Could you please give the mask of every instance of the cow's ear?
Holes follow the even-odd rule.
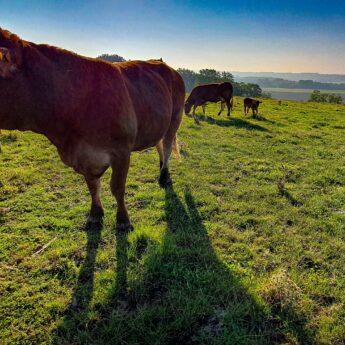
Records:
[[[0,61],[1,61],[11,62],[12,58],[11,60],[11,55],[9,49],[4,47],[0,47]]]
[[[11,52],[10,49],[4,47],[0,47],[0,77],[5,78],[11,77],[17,69],[17,64],[13,61],[13,57]]]

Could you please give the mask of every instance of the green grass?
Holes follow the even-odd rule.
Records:
[[[54,148],[44,137],[29,133],[3,131],[1,136],[0,211],[0,344],[327,344],[345,344],[345,105],[329,105],[309,103],[266,101],[260,107],[261,118],[243,117],[241,98],[235,98],[235,110],[230,120],[216,115],[219,105],[209,105],[200,126],[185,115],[179,134],[182,159],[170,161],[174,188],[165,191],[158,186],[158,157],[154,150],[133,154],[127,185],[127,203],[135,230],[127,235],[115,232],[115,203],[108,186],[109,172],[103,178],[103,199],[106,213],[103,229],[84,229],[90,201],[83,179],[61,163]],[[52,240],[51,244],[38,254],[32,255]]]

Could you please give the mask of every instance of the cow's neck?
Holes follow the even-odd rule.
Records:
[[[57,146],[61,146],[71,130],[65,122],[61,120],[61,103],[65,102],[60,97],[60,91],[67,86],[64,83],[73,88],[73,79],[69,80],[68,69],[73,68],[73,64],[81,57],[57,48],[44,45],[30,45],[24,53],[27,60],[26,68],[28,69],[27,78],[32,99],[29,103],[32,109],[31,114],[28,114],[29,121],[23,120],[23,127],[17,129],[26,130],[30,130],[44,135]]]

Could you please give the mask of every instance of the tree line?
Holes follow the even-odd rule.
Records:
[[[182,77],[186,86],[186,91],[189,92],[196,86],[203,84],[226,82],[232,83],[234,90],[234,96],[258,97],[271,98],[269,94],[262,91],[262,90],[258,84],[250,83],[239,82],[235,82],[233,75],[231,73],[224,71],[217,71],[214,69],[202,69],[198,72],[183,68],[178,68],[177,70]],[[126,61],[124,58],[116,54],[102,54],[96,58],[102,59],[106,61],[113,62],[122,62]]]
[[[329,93],[320,93],[322,92],[318,90],[314,90],[312,94],[310,95],[309,102],[331,103],[337,104],[341,104],[343,100],[342,99],[341,95],[337,94]]]
[[[345,83],[334,83],[318,82],[311,80],[303,80],[295,81],[278,78],[253,77],[243,77],[239,79],[244,82],[251,82],[259,84],[262,88],[279,88],[302,89],[309,89],[316,90],[314,89],[325,90],[345,90]]]
[[[234,88],[234,96],[261,97],[270,98],[270,94],[264,93],[258,84],[250,83],[236,82],[233,75],[229,72],[223,71],[217,71],[214,69],[202,69],[198,72],[183,68],[178,68],[177,70],[182,77],[186,86],[186,91],[189,92],[196,86],[204,84],[226,82],[231,82]]]

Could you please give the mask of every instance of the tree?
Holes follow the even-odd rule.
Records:
[[[310,96],[309,101],[311,102],[330,103],[341,104],[343,100],[341,95],[337,94],[327,93],[320,93],[322,92],[318,90],[314,90]]]
[[[236,96],[255,97],[262,97],[262,90],[259,85],[250,83],[248,84],[242,82],[240,83],[235,82],[233,83],[234,89],[234,95]]]
[[[221,82],[221,73],[213,69],[201,69],[199,72],[197,79],[197,83],[200,85],[201,84],[205,84]]]
[[[266,98],[270,98],[269,94],[263,94],[262,90],[259,85],[254,83],[248,84],[242,82],[240,83],[235,82],[233,75],[229,72],[223,71],[221,72],[214,69],[202,69],[198,72],[183,68],[178,68],[177,70],[183,79],[186,87],[186,91],[189,92],[195,87],[202,84],[229,82],[233,84],[234,90],[234,95],[237,96],[260,97],[265,96]]]
[[[220,72],[213,69],[203,69],[198,72],[195,72],[191,70],[183,68],[178,68],[177,70],[182,77],[184,81],[186,88],[187,92],[190,92],[195,86],[203,84],[216,83],[225,82],[229,82],[233,83],[234,81],[233,75],[229,72]]]
[[[101,59],[110,62],[125,62],[126,60],[122,57],[116,54],[103,54],[99,56],[96,58]]]
[[[315,88],[314,84],[315,84],[313,80],[299,80],[298,85],[299,83],[299,87],[309,89],[313,87],[314,86]]]
[[[220,72],[221,81],[224,82],[228,82],[232,83],[234,82],[234,78],[232,74],[230,72],[222,71],[224,72]]]
[[[337,94],[329,94],[328,97],[328,102],[330,103],[341,104],[343,100],[341,95]]]
[[[271,93],[267,92],[262,92],[261,97],[261,98],[268,99],[272,99],[272,97]]]
[[[316,102],[325,103],[327,102],[328,94],[324,93],[320,93],[322,92],[318,90],[314,90],[310,96],[309,101],[312,102]]]
[[[184,81],[186,87],[186,91],[189,92],[196,86],[197,74],[197,73],[191,70],[183,68],[178,68],[177,71],[180,74]]]

